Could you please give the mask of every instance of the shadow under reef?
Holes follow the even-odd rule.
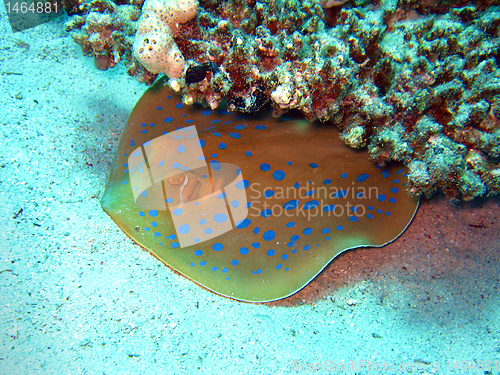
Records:
[[[400,304],[423,311],[430,309],[455,309],[459,305],[464,309],[477,307],[498,293],[500,268],[500,196],[452,205],[442,197],[430,199],[421,198],[420,207],[413,221],[404,233],[392,243],[380,248],[359,248],[347,251],[337,257],[309,284],[297,293],[285,299],[267,303],[270,306],[295,306],[303,304],[314,304],[323,299],[335,299],[343,287],[368,282],[369,286],[361,294],[368,293],[376,298],[378,304],[390,304],[392,300]]]

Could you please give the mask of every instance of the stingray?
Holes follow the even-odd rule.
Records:
[[[252,302],[265,302],[284,298],[293,294],[309,283],[340,253],[358,247],[380,247],[396,239],[409,225],[418,207],[418,200],[407,195],[407,174],[402,165],[379,168],[370,160],[366,151],[353,150],[339,141],[338,130],[331,124],[312,123],[296,118],[273,118],[268,112],[255,115],[183,105],[178,96],[160,80],[141,97],[132,112],[122,138],[101,204],[104,210],[132,240],[150,252],[166,265],[210,291],[237,300]]]

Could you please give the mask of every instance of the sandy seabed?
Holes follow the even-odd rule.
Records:
[[[0,158],[1,245],[0,254],[0,374],[260,374],[329,373],[500,374],[500,298],[499,293],[500,259],[500,199],[495,198],[454,207],[442,199],[423,201],[414,222],[400,238],[386,247],[357,249],[340,255],[313,283],[289,299],[258,305],[237,302],[212,294],[172,271],[133,243],[101,209],[99,203],[122,130],[133,107],[147,87],[127,76],[122,65],[105,72],[98,71],[63,29],[65,18],[13,35],[4,8],[0,4],[0,120],[2,139]]]

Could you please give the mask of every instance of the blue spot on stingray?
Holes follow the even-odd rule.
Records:
[[[239,262],[237,259],[235,259],[231,261],[231,263],[233,266],[237,266]]]
[[[214,112],[210,110],[204,110],[200,113],[204,116],[208,116],[212,114]]]
[[[142,192],[141,190],[140,196],[144,198],[148,196],[148,195],[147,191],[143,190]]]
[[[245,151],[245,155],[248,156],[252,156],[252,152],[250,151]]]
[[[221,168],[221,163],[215,160],[213,160],[209,162],[211,168],[219,172],[220,172]]]
[[[359,183],[366,181],[369,177],[369,174],[365,173],[360,175],[356,178],[356,181]]]
[[[213,230],[210,228],[205,228],[204,231],[205,234],[209,234],[213,233]]]
[[[239,201],[235,200],[232,200],[234,201],[230,201],[232,202],[230,203],[233,208],[238,208],[240,204]]]
[[[171,245],[172,248],[175,248],[179,247],[179,243],[175,242],[174,241]]]
[[[306,251],[310,249],[310,245],[305,245],[307,246],[304,246],[303,250]]]
[[[372,214],[370,213],[369,213],[365,216],[369,219],[373,219],[374,218]]]
[[[286,164],[289,165],[293,165],[293,162],[291,161],[287,161]]]
[[[238,139],[242,136],[238,133],[233,132],[229,132],[228,134],[231,138],[236,139]]]
[[[316,163],[310,163],[309,166],[314,169],[318,167],[318,164]]]
[[[332,230],[329,228],[323,228],[321,232],[325,234],[330,232]]]
[[[242,190],[246,189],[250,184],[248,180],[241,180],[236,183],[235,186],[237,189]]]
[[[257,249],[260,248],[260,243],[258,242],[253,242],[251,246]]]
[[[377,197],[377,201],[378,200],[381,202],[385,201],[387,197],[383,194],[379,194]]]
[[[164,120],[162,120],[166,123],[169,123],[173,121],[173,117],[167,116],[169,117],[164,118]]]
[[[221,134],[218,132],[213,132],[211,133],[213,136],[220,137],[221,137]]]
[[[182,234],[186,234],[190,232],[190,226],[188,224],[185,224],[181,225],[178,229],[179,233]]]
[[[276,236],[276,232],[272,231],[273,230],[269,230],[265,232],[264,231],[263,238],[265,241],[269,241],[273,240]]]
[[[149,214],[151,217],[155,217],[158,216],[158,211],[154,210],[150,210],[149,213]]]
[[[265,218],[266,218],[272,215],[272,210],[268,209],[265,209],[261,211],[260,215]]]
[[[203,148],[206,144],[205,140],[203,139],[199,139],[197,142],[198,147]]]
[[[239,130],[245,129],[247,126],[248,125],[240,124],[242,125],[238,125],[234,126],[234,129]]]
[[[208,263],[205,261],[201,261],[200,263],[200,267],[201,265],[202,267],[206,265]]]
[[[270,258],[271,257],[275,255],[275,251],[273,249],[269,249],[267,252],[267,254]]]
[[[313,200],[305,203],[303,207],[306,211],[307,210],[318,207],[319,203],[319,201],[317,200]]]
[[[264,195],[265,198],[269,198],[273,196],[276,193],[272,190],[266,190],[263,195]]]
[[[179,145],[177,148],[177,152],[180,153],[184,153],[186,151],[186,147],[183,145]]]
[[[295,226],[295,222],[291,221],[287,223],[286,226],[288,228],[290,228]]]
[[[212,247],[214,251],[218,251],[222,250],[224,246],[220,243],[215,243]]]
[[[303,234],[306,235],[310,235],[312,232],[313,231],[312,228],[306,228],[303,230]]]
[[[175,163],[174,164],[173,162],[172,167],[176,169],[181,167],[181,164],[177,162]]]
[[[397,187],[393,187],[392,189],[391,187],[391,192],[394,193],[394,194],[399,192],[399,189]]]
[[[281,263],[277,265],[276,268],[278,270],[282,268],[282,264]]]
[[[355,216],[349,216],[348,220],[352,222],[358,222],[358,218]]]
[[[270,164],[266,163],[262,163],[260,166],[260,168],[262,171],[266,171],[265,172],[270,170],[271,168]]]
[[[342,173],[341,173],[340,177],[343,178],[347,178],[348,176],[348,174],[344,172]]]
[[[223,223],[227,221],[228,219],[227,215],[222,213],[218,213],[214,215],[214,221],[218,223]]]
[[[381,173],[383,178],[387,178],[390,174],[390,172],[386,169],[387,170],[383,170]]]
[[[300,183],[299,182],[295,182],[294,187],[294,189],[298,189],[300,187]]]
[[[342,225],[338,225],[337,224],[336,229],[340,231],[341,230],[343,230],[343,226]]]
[[[262,130],[267,129],[267,126],[263,125],[256,125],[254,128],[258,130]]]
[[[288,258],[288,254],[283,254],[282,257],[283,260],[286,260]]]
[[[297,208],[300,204],[299,200],[293,200],[289,201],[282,205],[285,210],[291,210]]]
[[[175,104],[175,108],[180,109],[184,108],[184,105],[181,103],[179,102]]]
[[[300,236],[296,235],[292,235],[294,236],[291,236],[290,240],[294,242],[298,241],[300,238]]]
[[[241,247],[239,251],[241,255],[247,255],[249,253],[249,249],[245,247]]]
[[[246,218],[239,221],[235,224],[236,228],[241,229],[243,229],[247,227],[251,224],[251,220],[247,218]]]
[[[201,256],[203,253],[203,251],[199,249],[197,250],[193,253],[197,256]]]
[[[219,143],[218,147],[222,150],[223,150],[227,148],[227,146],[224,142],[220,142],[222,143]]]
[[[274,170],[272,177],[277,181],[282,181],[284,179],[286,175],[284,171],[282,170],[276,170],[275,172]]]
[[[214,266],[212,267],[212,271],[214,271],[214,272],[218,270],[218,267]]]
[[[325,179],[323,182],[324,185],[327,185],[331,184],[332,180],[330,179]]]
[[[337,191],[332,194],[334,198],[342,198],[346,196],[347,194],[347,190],[339,190],[341,191]]]
[[[390,198],[389,201],[391,203],[396,203],[397,201],[397,199],[395,198]]]
[[[160,237],[161,235],[161,233],[159,232],[155,232],[154,235],[156,237]]]
[[[257,228],[254,228],[253,232],[254,234],[258,234],[260,231],[260,227],[255,227]]]

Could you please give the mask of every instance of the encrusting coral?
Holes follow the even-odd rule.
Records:
[[[173,38],[178,35],[179,24],[186,22],[196,16],[198,4],[197,0],[146,0],[143,7],[143,13],[139,21],[137,32],[133,47],[134,55],[145,68],[153,73],[163,73],[172,78],[179,78],[184,71],[185,61],[182,54]]]
[[[130,74],[147,83],[153,83],[158,73],[168,74],[172,88],[181,93],[185,104],[200,102],[215,109],[225,98],[230,109],[251,112],[270,105],[276,117],[292,109],[300,110],[308,120],[331,121],[340,128],[342,141],[354,148],[367,147],[373,160],[381,165],[397,159],[409,166],[409,193],[429,195],[441,190],[450,200],[465,200],[500,192],[500,0],[451,1],[367,0],[336,1],[304,0],[199,0],[172,1],[146,0],[139,20],[141,3],[112,3],[102,0],[85,1],[71,7],[78,10],[67,28],[74,30],[74,37],[87,53],[104,60],[104,67],[113,66],[118,60],[125,60]]]

